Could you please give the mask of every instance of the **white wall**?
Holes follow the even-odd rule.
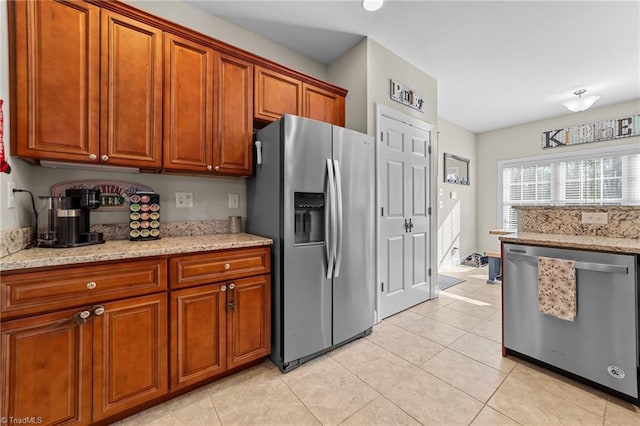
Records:
[[[438,260],[440,267],[454,266],[460,263],[461,259],[477,251],[476,244],[476,194],[479,187],[477,176],[476,135],[471,132],[441,118],[438,119],[438,141],[439,149],[437,182],[438,192]],[[444,152],[470,159],[469,174],[470,185],[463,185],[442,182],[444,170],[443,161]]]
[[[148,185],[161,195],[164,221],[225,219],[230,215],[246,216],[246,183],[244,179],[233,179],[153,174],[131,174],[61,169],[49,169],[32,165],[12,156],[9,161],[13,170],[11,175],[0,174],[0,231],[33,225],[30,201],[27,194],[16,194],[16,208],[7,209],[7,181],[12,180],[18,188],[30,190],[36,195],[49,195],[51,186],[62,181],[100,178],[133,181]],[[269,59],[321,79],[327,79],[326,66],[241,28],[231,24],[181,1],[129,1],[134,6],[171,21],[180,24]],[[11,142],[10,125],[7,5],[5,0],[0,0],[0,98],[4,100],[4,112],[5,152],[9,155]],[[174,192],[192,192],[194,196],[194,209],[175,209]],[[122,213],[95,213],[93,223],[109,223],[127,221]],[[228,193],[239,194],[239,209],[228,209]]]
[[[327,80],[327,67],[323,64],[265,38],[199,9],[189,3],[178,0],[163,1],[155,0],[124,0],[124,2],[159,17],[184,26],[216,39],[304,73],[308,74],[322,80]]]
[[[477,161],[478,165],[477,174],[478,185],[477,198],[477,241],[479,250],[497,250],[499,246],[497,237],[488,235],[488,230],[499,228],[497,208],[498,180],[498,160],[513,159],[540,155],[582,151],[586,149],[601,148],[608,146],[625,145],[640,142],[640,137],[624,138],[611,141],[584,144],[543,150],[541,144],[541,138],[542,132],[610,119],[616,119],[635,114],[640,113],[640,100],[599,108],[594,108],[578,113],[567,114],[553,118],[483,133],[477,136]]]
[[[350,89],[346,98],[345,107],[346,120],[345,127],[365,133],[367,133],[367,82],[368,78],[367,69],[367,51],[368,41],[365,39],[346,52],[339,58],[329,65],[328,70],[328,77],[335,85]]]
[[[367,85],[368,101],[367,105],[368,127],[368,134],[373,135],[375,131],[375,103],[379,103],[431,124],[437,127],[437,81],[406,60],[397,55],[372,39],[367,39],[368,48],[367,63]],[[423,94],[425,100],[423,111],[418,111],[390,99],[390,79],[394,79]]]

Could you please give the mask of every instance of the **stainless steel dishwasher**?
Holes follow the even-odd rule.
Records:
[[[503,298],[504,347],[548,364],[637,399],[639,357],[637,256],[541,247],[504,243]],[[577,314],[574,321],[566,321],[538,312],[537,261],[538,256],[576,260]]]

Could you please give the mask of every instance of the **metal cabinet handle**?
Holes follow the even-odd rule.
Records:
[[[212,165],[207,165],[207,170],[211,171],[213,169]]]
[[[409,228],[409,232],[412,232],[412,230],[414,226],[413,222],[412,224],[412,220],[410,217],[409,221],[409,225],[408,223]]]
[[[71,320],[74,321],[77,326],[81,325],[87,322],[91,315],[91,312],[87,310],[83,311],[81,311],[74,314]]]
[[[576,269],[599,272],[606,272],[628,274],[628,266],[619,265],[603,264],[599,263],[587,262],[576,261],[575,266]],[[538,257],[533,255],[521,254],[519,251],[511,250],[508,252],[508,256],[511,257],[525,259],[534,264],[537,264]]]
[[[404,222],[404,227],[405,233],[408,232],[409,226],[407,219],[405,217]]]
[[[98,305],[93,308],[94,314],[94,315],[99,316],[103,315],[105,313],[105,309],[104,306],[100,305]]]
[[[229,263],[225,263],[224,268],[226,270],[230,269],[230,265]]]
[[[215,171],[219,171],[220,170],[220,166],[215,166],[214,170],[215,168]]]
[[[90,160],[95,160],[97,159],[97,155],[93,153],[90,153],[92,154],[88,154],[90,155],[88,156]]]
[[[225,292],[227,288],[226,285],[222,285],[221,288],[221,292]]]
[[[97,285],[96,282],[91,281],[86,284],[87,289],[95,289]]]
[[[235,285],[234,283],[230,283],[228,287],[230,291],[227,294],[227,309],[234,309],[235,307]]]
[[[109,160],[109,156],[107,155],[102,155],[101,157],[101,161],[107,161]]]

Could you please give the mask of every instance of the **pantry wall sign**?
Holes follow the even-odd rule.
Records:
[[[150,187],[134,182],[114,180],[84,180],[82,181],[73,181],[58,183],[52,187],[52,196],[64,196],[66,189],[74,188],[75,189],[96,189],[100,190],[101,205],[99,211],[114,211],[129,210],[130,196],[139,191],[144,191],[151,192],[153,191]]]
[[[640,113],[622,118],[599,121],[594,123],[553,130],[546,131],[542,133],[542,149],[553,148],[561,146],[573,145],[611,140],[628,137],[640,136]]]

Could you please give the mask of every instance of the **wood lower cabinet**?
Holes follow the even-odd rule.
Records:
[[[271,314],[270,247],[254,247],[205,253],[175,256],[170,259],[171,339],[171,389],[175,390],[216,376],[228,370],[267,356],[271,350]]]
[[[0,417],[5,418],[12,417],[16,418],[33,417],[41,420],[43,425],[87,425],[91,423],[92,389],[92,323],[78,325],[74,317],[83,309],[74,309],[17,320],[2,323],[0,351],[2,363],[1,370],[2,374],[1,405]]]
[[[2,323],[2,417],[42,417],[42,424],[90,424],[166,394],[168,390],[167,381],[167,308],[166,293],[89,306]]]
[[[93,422],[98,421],[166,394],[168,392],[167,301],[167,294],[158,294],[103,304],[104,314],[95,316],[93,320]]]
[[[170,329],[171,337],[171,389],[176,390],[214,376],[226,370],[226,284],[214,284],[171,292],[171,325]]]
[[[270,331],[271,323],[271,288],[270,275],[261,275],[254,277],[236,280],[227,286],[227,308],[228,312],[227,325],[227,368],[232,368],[269,355],[271,351],[271,335]],[[233,288],[229,290],[233,283]]]

